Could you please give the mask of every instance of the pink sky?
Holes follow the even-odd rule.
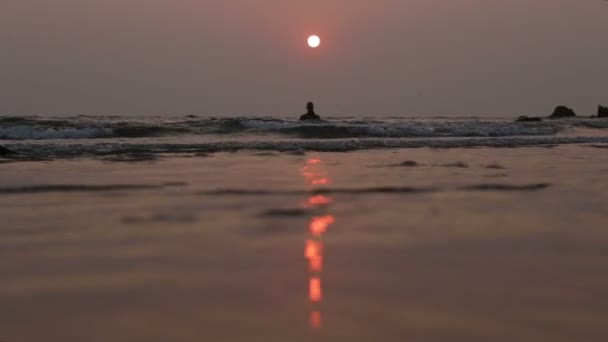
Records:
[[[557,103],[571,106],[581,114],[591,114],[599,103],[608,103],[608,3],[598,0],[310,0],[301,2],[280,0],[3,0],[0,5],[0,115],[147,114],[252,115],[294,115],[303,112],[305,103],[314,100],[321,114],[357,116],[454,115],[505,116],[548,114]],[[315,51],[306,47],[306,39],[309,34],[318,34],[323,39],[323,46]]]

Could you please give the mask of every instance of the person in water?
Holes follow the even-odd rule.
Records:
[[[321,120],[320,116],[315,113],[314,110],[314,103],[312,102],[308,102],[307,107],[307,113],[305,114],[300,117],[300,121],[317,121]]]

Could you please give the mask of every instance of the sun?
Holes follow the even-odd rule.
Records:
[[[316,48],[320,46],[321,42],[319,36],[315,35],[311,35],[308,39],[308,45],[312,48]]]

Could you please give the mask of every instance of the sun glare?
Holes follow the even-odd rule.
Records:
[[[321,41],[318,35],[313,35],[308,38],[308,45],[312,48],[316,48],[320,46]]]

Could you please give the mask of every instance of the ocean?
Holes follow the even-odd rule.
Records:
[[[292,120],[269,118],[239,117],[233,118],[199,118],[194,116],[170,118],[162,117],[96,117],[79,116],[62,118],[34,117],[7,117],[0,119],[0,141],[6,146],[28,155],[55,157],[68,157],[138,153],[223,152],[241,150],[272,151],[299,151],[342,152],[373,149],[427,147],[431,148],[532,146],[558,144],[587,143],[607,143],[608,137],[602,130],[608,128],[608,121],[603,119],[576,119],[521,123],[503,119],[458,118],[410,119],[398,118],[372,119],[336,118],[317,123],[302,123]]]
[[[605,341],[608,337],[608,213],[608,120],[584,118],[517,123],[509,119],[461,118],[331,118],[321,123],[301,123],[291,119],[244,117],[239,118],[78,116],[74,117],[0,117],[0,145],[16,153],[0,156],[0,341],[468,341]]]

